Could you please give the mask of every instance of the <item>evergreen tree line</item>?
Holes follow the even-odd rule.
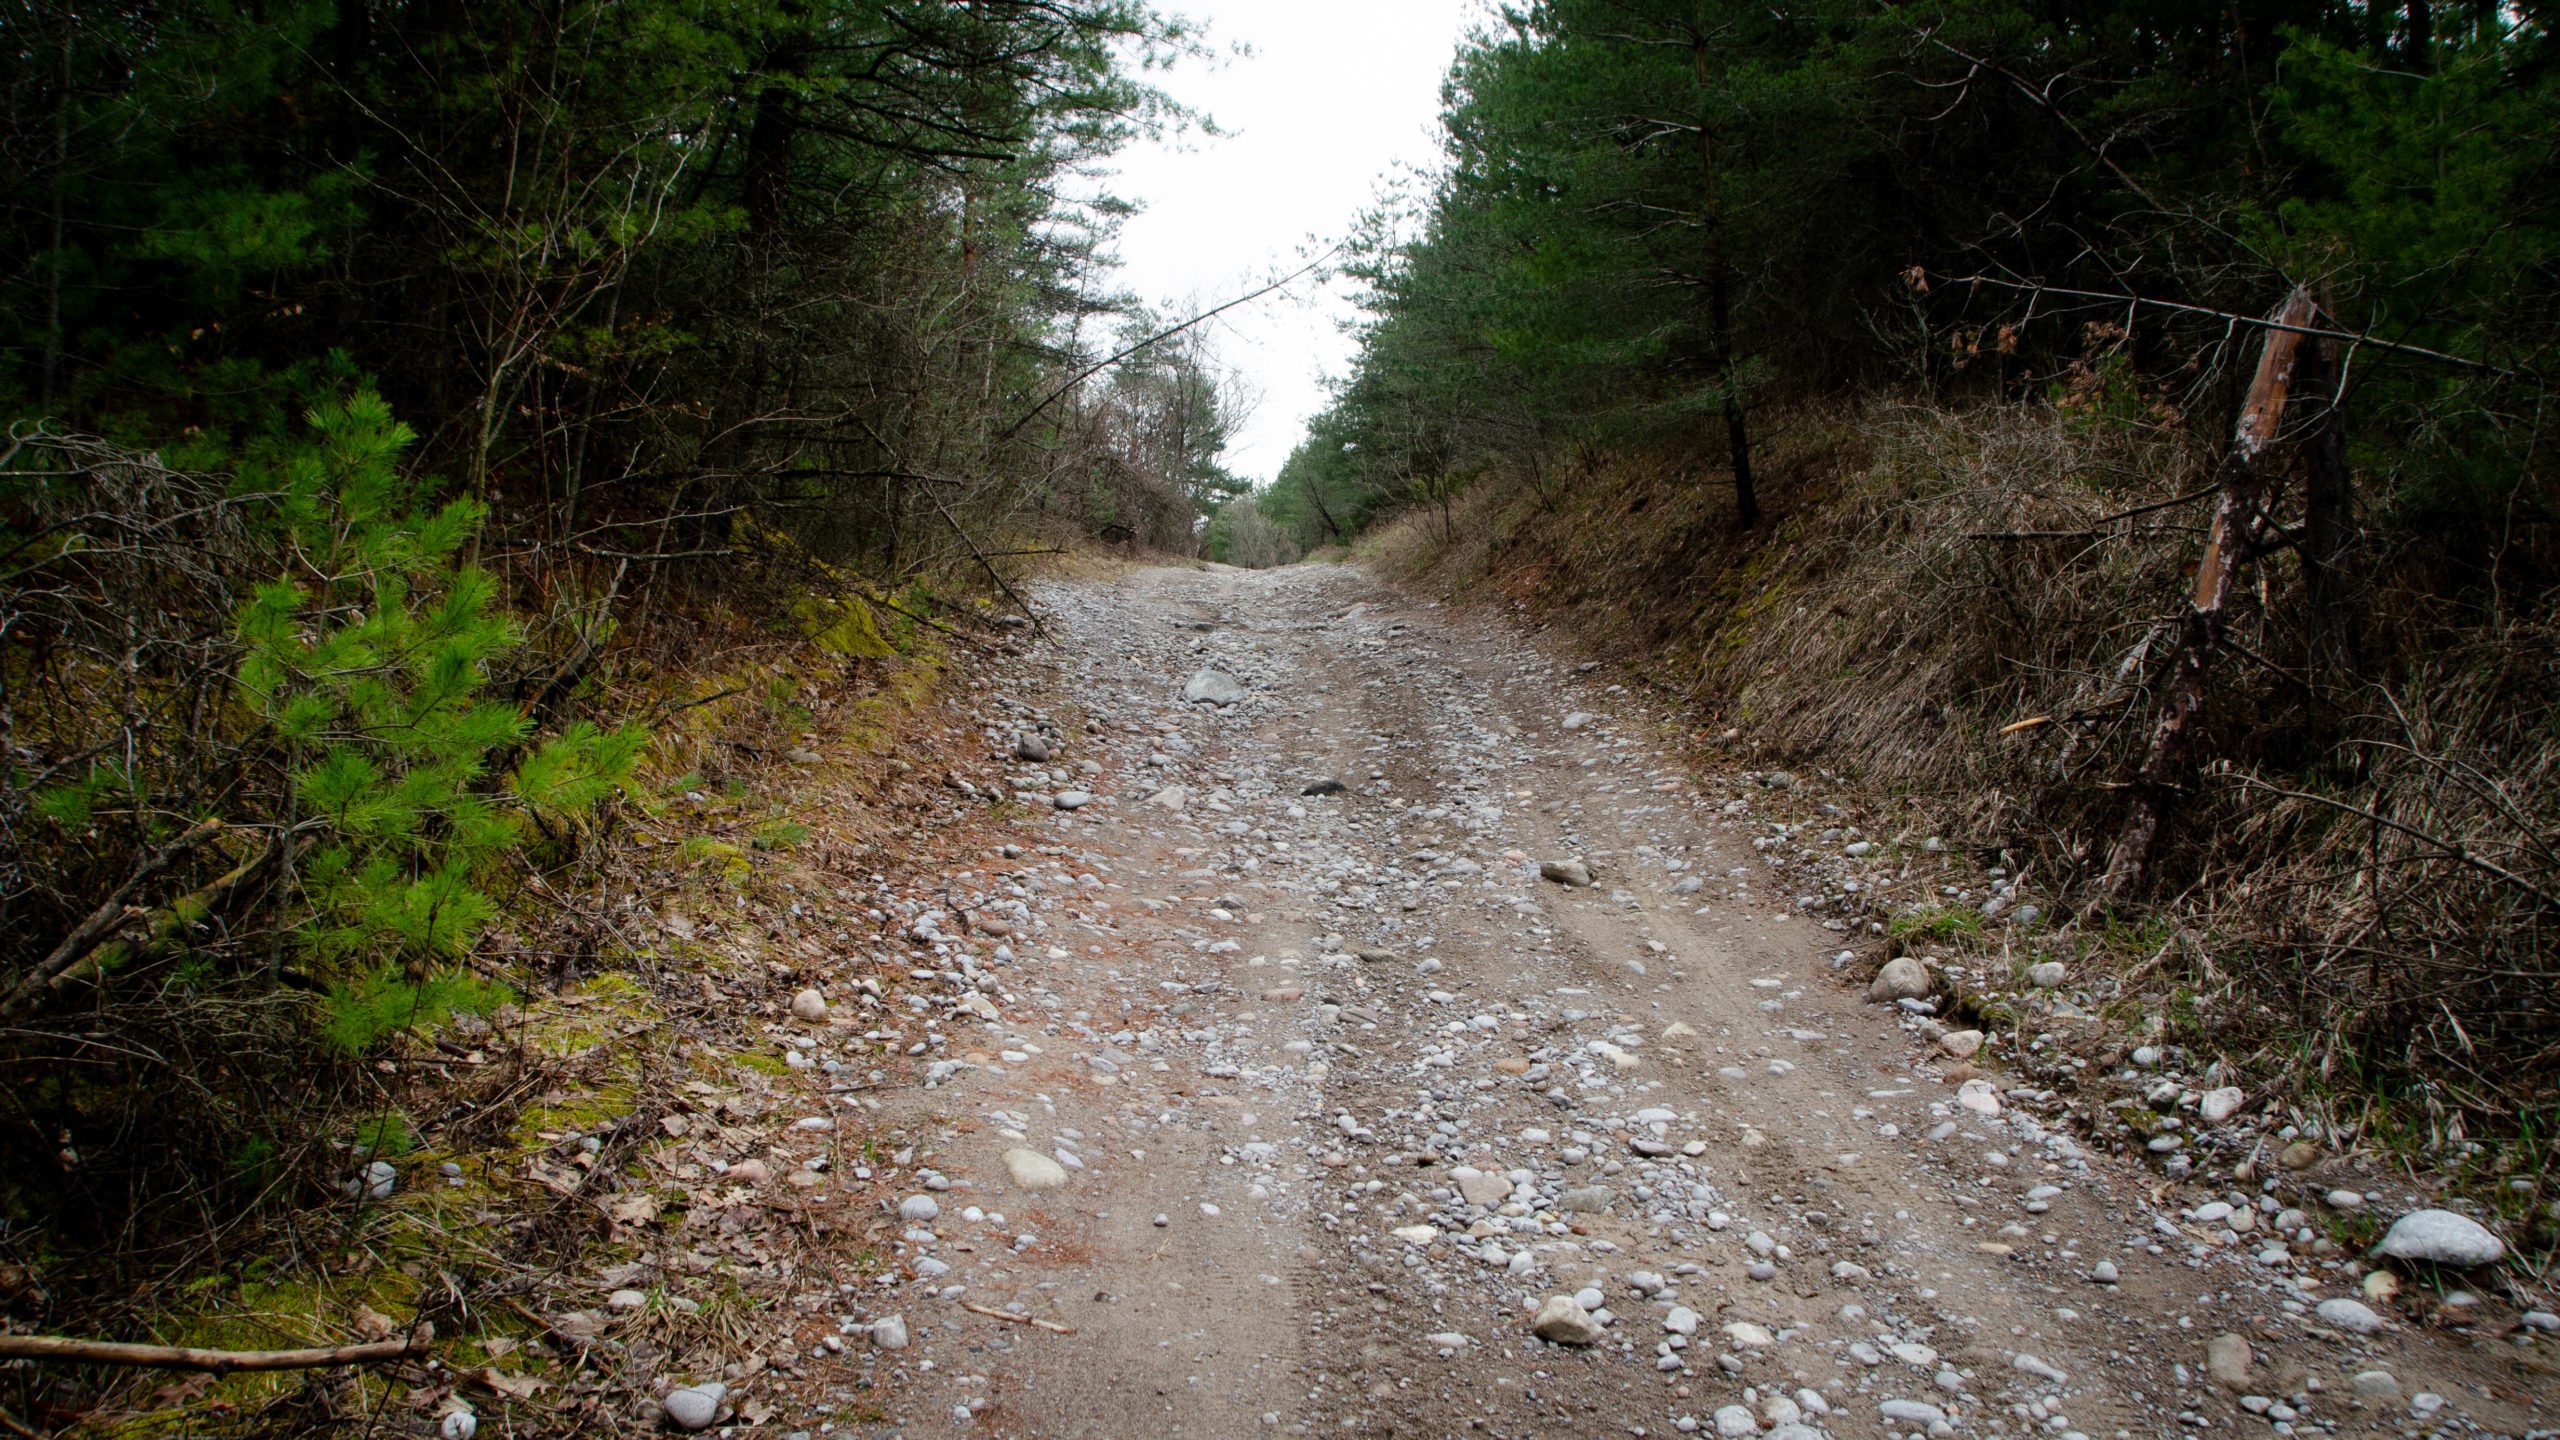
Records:
[[[0,1061],[14,1077],[0,1123],[2,1260],[46,1260],[67,1292],[148,1302],[133,1283],[223,1261],[234,1217],[320,1194],[336,1110],[365,1089],[354,1061],[602,956],[602,912],[545,976],[486,943],[528,896],[600,890],[653,731],[735,643],[829,648],[856,664],[979,613],[955,591],[1007,603],[1009,556],[1089,535],[1189,552],[1204,511],[1241,487],[1217,463],[1239,413],[1233,387],[1196,338],[1115,292],[1104,262],[1120,215],[1095,167],[1134,137],[1194,122],[1151,88],[1146,71],[1195,50],[1185,28],[1130,0],[568,0],[256,0],[88,5],[19,0],[0,11],[0,849]],[[620,645],[642,683],[608,697],[598,657]],[[788,696],[746,700],[760,724],[788,724]]]
[[[2539,401],[2560,326],[2554,56],[2541,7],[2267,0],[2226,7],[2151,0],[1741,5],[1711,0],[1556,0],[1512,7],[1464,48],[1445,84],[1445,162],[1424,192],[1371,217],[1360,267],[1369,313],[1356,369],[1259,506],[1309,543],[1348,538],[1376,515],[1438,501],[1490,469],[1562,484],[1597,445],[1670,455],[1747,528],[1763,514],[1760,412],[1809,396],[1888,392],[1945,402],[2094,398],[2134,421],[2195,424],[2226,434],[2267,316],[2297,283],[2313,287],[2333,327],[2361,336],[2345,398],[2351,443],[2390,521],[2439,534],[2467,584],[2503,562],[2506,583],[2531,583],[2476,525],[2495,516],[2505,544],[2520,513],[2547,534],[2548,496],[2534,481],[2548,422]]]

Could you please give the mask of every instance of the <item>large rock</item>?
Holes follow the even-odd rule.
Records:
[[[1185,684],[1182,694],[1186,702],[1204,702],[1222,705],[1234,704],[1245,698],[1248,692],[1244,686],[1232,676],[1216,670],[1204,669],[1194,673]]]
[[[1593,875],[1585,863],[1579,860],[1542,862],[1538,870],[1542,878],[1557,883],[1576,888],[1590,887],[1594,882]]]
[[[2239,1335],[2225,1333],[2214,1336],[2206,1345],[2206,1371],[2215,1383],[2235,1392],[2246,1392],[2249,1387],[2253,1354],[2247,1340]]]
[[[828,1005],[823,995],[813,987],[797,992],[791,1004],[791,1011],[795,1018],[812,1023],[824,1020],[828,1013]]]
[[[1922,962],[1908,955],[1889,960],[1876,974],[1868,992],[1869,1001],[1879,1003],[1890,1003],[1897,1000],[1926,998],[1934,987],[1930,972]]]
[[[1016,757],[1022,761],[1044,763],[1052,758],[1052,749],[1044,737],[1035,733],[1026,733],[1018,736],[1015,749]]]
[[[1530,1329],[1538,1337],[1554,1343],[1578,1346],[1594,1345],[1602,1338],[1603,1328],[1572,1296],[1557,1295],[1549,1298],[1532,1319]]]
[[[1513,1184],[1506,1176],[1478,1171],[1470,1167],[1460,1167],[1452,1172],[1452,1178],[1467,1204],[1484,1207],[1497,1206],[1509,1198],[1513,1190]]]
[[[2199,1114],[2206,1123],[2218,1125],[2226,1121],[2239,1111],[2246,1098],[2246,1092],[2238,1086],[2225,1086],[2206,1092],[2199,1101]]]
[[[2315,1309],[2316,1319],[2339,1330],[2361,1335],[2375,1334],[2385,1328],[2385,1321],[2378,1313],[2360,1301],[2342,1297],[2335,1297],[2320,1302]]]
[[[2494,1263],[2504,1258],[2504,1246],[2498,1237],[2477,1222],[2448,1210],[2428,1209],[2408,1213],[2395,1222],[2372,1253],[2408,1261],[2466,1267]]]
[[[1613,1198],[1609,1189],[1601,1186],[1587,1186],[1564,1190],[1557,1200],[1555,1208],[1566,1213],[1598,1213],[1606,1210]]]
[[[690,1432],[706,1429],[715,1421],[726,1394],[725,1384],[716,1381],[672,1390],[661,1403],[668,1420],[678,1428]]]
[[[1025,1148],[1015,1147],[1005,1151],[1002,1158],[1008,1172],[1015,1185],[1025,1190],[1039,1190],[1063,1187],[1069,1182],[1068,1172],[1060,1163],[1048,1156]]]

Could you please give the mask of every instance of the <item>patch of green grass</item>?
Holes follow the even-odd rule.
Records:
[[[1979,934],[1985,924],[1978,911],[1962,906],[1944,907],[1931,905],[1912,913],[1896,917],[1888,922],[1888,934],[1898,938],[1949,941],[1959,937]]]

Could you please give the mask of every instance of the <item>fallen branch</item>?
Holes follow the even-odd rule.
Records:
[[[41,1336],[0,1335],[0,1359],[30,1359],[198,1371],[221,1375],[239,1372],[321,1368],[407,1359],[425,1355],[433,1337],[433,1325],[423,1321],[404,1338],[350,1346],[288,1350],[232,1351],[124,1343]]]
[[[981,1315],[1014,1323],[1029,1325],[1054,1333],[1069,1335],[1077,1333],[1073,1326],[1057,1321],[1000,1310],[970,1302],[962,1301],[963,1308]]]

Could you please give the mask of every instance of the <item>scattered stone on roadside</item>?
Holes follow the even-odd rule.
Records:
[[[607,1300],[608,1309],[619,1312],[632,1312],[647,1307],[648,1297],[646,1293],[636,1289],[624,1288],[612,1291]]]
[[[1088,791],[1070,789],[1059,791],[1051,797],[1051,803],[1054,808],[1061,811],[1076,811],[1094,803],[1096,797]]]
[[[444,1415],[439,1427],[440,1440],[473,1440],[477,1432],[477,1416],[469,1410],[453,1410]]]
[[[1035,733],[1023,733],[1016,738],[1015,755],[1018,760],[1043,764],[1052,758],[1052,751],[1045,737]]]
[[[2026,1352],[2019,1352],[2012,1356],[2012,1367],[2018,1371],[2044,1379],[2058,1385],[2067,1383],[2068,1377],[2066,1372],[2034,1355]]]
[[[671,1390],[661,1403],[668,1420],[678,1428],[689,1432],[706,1429],[716,1420],[726,1395],[726,1386],[718,1381]]]
[[[1595,717],[1587,712],[1575,712],[1565,715],[1560,723],[1560,728],[1567,732],[1579,731],[1591,724]]]
[[[1394,952],[1385,949],[1373,947],[1361,947],[1354,951],[1355,958],[1367,963],[1391,963],[1397,958]]]
[[[1035,1190],[1058,1188],[1068,1184],[1069,1176],[1064,1166],[1050,1157],[1026,1148],[1014,1147],[1006,1150],[1001,1158],[1014,1184],[1022,1189]]]
[[[1905,999],[1925,999],[1934,987],[1929,971],[1921,961],[1909,956],[1901,956],[1888,961],[1879,969],[1868,990],[1868,998],[1871,1002],[1888,1003]]]
[[[2248,1342],[2244,1337],[2224,1332],[2213,1337],[2206,1344],[2206,1371],[2217,1384],[2234,1391],[2244,1391],[2248,1388],[2253,1356]]]
[[[1985,1116],[1996,1117],[2001,1113],[2002,1107],[1997,1087],[1987,1080],[1978,1077],[1965,1080],[1960,1086],[1956,1097],[1959,1107]]]
[[[2198,1104],[2198,1114],[2207,1124],[2220,1125],[2238,1112],[2246,1098],[2246,1092],[2238,1086],[2226,1086],[2209,1091],[2200,1097]]]
[[[918,1194],[909,1196],[900,1203],[899,1214],[903,1220],[916,1223],[929,1222],[939,1217],[941,1207],[931,1195]]]
[[[2391,1371],[2379,1369],[2360,1371],[2352,1377],[2351,1388],[2356,1395],[2367,1397],[2396,1397],[2400,1392],[2398,1380]]]
[[[1572,1296],[1556,1295],[1546,1300],[1531,1321],[1530,1330],[1540,1338],[1557,1344],[1587,1346],[1597,1344],[1603,1335],[1603,1328]]]
[[[902,1315],[894,1314],[873,1322],[869,1327],[870,1338],[878,1348],[891,1351],[901,1351],[908,1347],[910,1340],[907,1324]]]
[[[1204,669],[1191,674],[1181,693],[1186,702],[1225,705],[1234,704],[1244,699],[1248,693],[1243,685],[1232,676],[1218,670]]]
[[[2505,1256],[2505,1246],[2496,1235],[2475,1221],[2445,1209],[2426,1209],[2410,1212],[2394,1222],[2380,1243],[2373,1248],[2373,1254],[2409,1261],[2464,1267],[2495,1263]]]
[[[815,988],[805,988],[796,993],[791,1003],[791,1011],[795,1018],[812,1023],[823,1021],[828,1014],[828,1005],[823,995]]]
[[[1512,1196],[1513,1184],[1506,1176],[1479,1171],[1471,1167],[1459,1167],[1452,1172],[1452,1178],[1467,1204],[1489,1208],[1499,1205]]]
[[[2093,1267],[2090,1277],[2094,1283],[2113,1285],[2119,1283],[2121,1273],[2114,1261],[2100,1261]]]
[[[1613,1198],[1610,1190],[1602,1186],[1586,1186],[1564,1190],[1557,1198],[1554,1208],[1567,1213],[1599,1213],[1607,1209]]]
[[[2366,1203],[2366,1197],[2358,1192],[2345,1189],[2334,1189],[2326,1193],[2325,1201],[2330,1207],[2343,1211],[2351,1211],[2359,1209]]]
[[[1943,1032],[1938,1038],[1938,1045],[1946,1054],[1960,1059],[1973,1057],[1980,1049],[1984,1039],[1983,1031],[1974,1029]]]
[[[2286,1169],[2296,1171],[2306,1170],[2318,1162],[2320,1154],[2318,1146],[2306,1141],[2297,1141],[2284,1149],[2279,1155],[2279,1163]]]
[[[1309,782],[1303,786],[1300,792],[1302,796],[1327,796],[1345,793],[1349,787],[1338,778],[1325,777]]]
[[[1758,1419],[1748,1407],[1738,1404],[1729,1404],[1714,1410],[1712,1418],[1718,1436],[1725,1440],[1735,1440],[1758,1435],[1760,1428]]]
[[[2343,1331],[2361,1335],[2378,1333],[2385,1328],[2385,1322],[2380,1315],[2362,1302],[2344,1297],[2335,1297],[2321,1301],[2315,1308],[2315,1315],[2323,1323]]]
[[[1173,812],[1181,812],[1186,808],[1188,796],[1185,788],[1181,786],[1171,786],[1158,791],[1148,797],[1144,803]]]
[[[2064,963],[2057,961],[2044,961],[2030,966],[2027,973],[2031,984],[2039,988],[2050,989],[2061,987],[2067,977],[2067,968]]]
[[[1539,873],[1545,880],[1575,888],[1589,887],[1595,882],[1592,873],[1583,860],[1543,861],[1539,867]]]

